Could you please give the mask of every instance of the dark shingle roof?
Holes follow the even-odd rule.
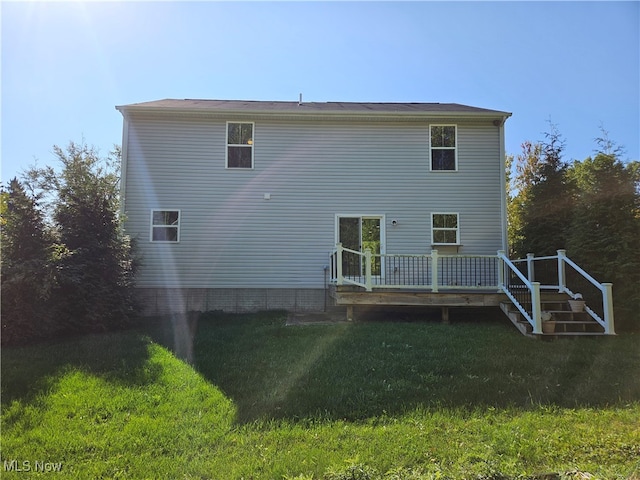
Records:
[[[452,103],[398,103],[376,102],[321,102],[255,101],[233,100],[179,99],[166,99],[154,101],[138,103],[115,107],[119,110],[165,110],[202,111],[274,113],[286,113],[349,114],[426,114],[430,113],[445,114],[490,114],[504,116],[511,116],[509,112],[499,111]]]

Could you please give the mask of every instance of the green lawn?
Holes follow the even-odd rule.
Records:
[[[427,321],[342,323],[331,325],[285,326],[286,313],[274,312],[251,315],[205,315],[200,319],[190,364],[171,352],[174,329],[168,327],[76,338],[45,345],[2,349],[2,478],[51,477],[55,478],[342,479],[391,479],[640,478],[640,348],[637,335],[536,341],[521,336],[507,321],[471,318],[445,325]],[[61,461],[62,472],[42,471]]]

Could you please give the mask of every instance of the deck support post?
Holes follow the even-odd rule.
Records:
[[[558,275],[558,293],[565,293],[566,289],[565,263],[566,254],[566,250],[562,249],[558,250],[557,249],[558,267],[557,265]]]
[[[343,250],[342,243],[337,243],[336,248],[336,284],[339,286],[343,285]]]
[[[365,265],[365,288],[367,292],[372,292],[372,255],[371,250],[367,248],[364,253]]]
[[[433,293],[438,293],[438,250],[433,249],[435,250],[431,250],[431,260],[432,260],[431,264],[432,268],[431,267],[432,283],[431,287]]]
[[[497,274],[498,282],[498,292],[502,292],[503,288],[505,288],[505,265],[502,256],[506,255],[506,252],[503,250],[497,250],[498,262],[497,266],[498,270]]]
[[[347,312],[346,317],[347,315],[347,321],[353,321],[354,319],[354,306],[352,305],[347,305]]]
[[[602,283],[603,288],[604,286],[603,297],[604,323],[605,334],[610,335],[615,335],[615,331],[613,318],[614,318],[613,306],[612,287],[612,283]]]
[[[542,334],[541,304],[540,289],[540,282],[531,282],[531,299],[532,305],[533,327],[533,334]]]
[[[443,306],[441,310],[442,312],[442,323],[446,324],[450,324],[449,315],[449,307],[445,306]]]
[[[534,257],[535,257],[534,253],[527,253],[526,257],[527,263],[527,278],[529,282],[531,282],[535,281],[535,276]]]

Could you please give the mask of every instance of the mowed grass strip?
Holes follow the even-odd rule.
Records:
[[[2,349],[2,478],[24,478],[24,473],[10,467],[28,462],[32,473],[36,462],[63,462],[63,478],[210,478],[217,479],[460,478],[529,478],[553,472],[577,476],[587,472],[595,478],[634,478],[640,475],[640,354],[637,335],[538,342],[526,339],[504,322],[465,322],[448,325],[426,322],[378,322],[285,327],[285,313],[273,312],[250,315],[202,315],[193,346],[193,365],[181,360],[158,342],[167,338],[160,329],[82,337],[52,344]]]

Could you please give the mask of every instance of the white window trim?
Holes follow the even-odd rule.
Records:
[[[227,121],[225,125],[225,169],[229,170],[238,171],[246,171],[254,169],[254,158],[255,136],[255,122],[239,121]],[[229,161],[228,155],[229,149],[228,147],[233,146],[239,147],[248,148],[248,146],[244,144],[229,144],[229,124],[248,124],[252,125],[252,144],[250,145],[251,151],[251,168],[239,167],[229,167],[228,161]]]
[[[172,208],[157,208],[151,209],[150,216],[150,222],[149,241],[152,243],[174,244],[180,242],[181,233],[181,229],[182,215],[180,209]],[[153,240],[153,234],[154,228],[158,227],[159,228],[174,227],[174,225],[153,225],[153,216],[155,212],[178,212],[178,221],[175,226],[177,229],[177,237],[176,241],[162,240]]]
[[[431,245],[452,246],[461,246],[461,242],[460,233],[461,230],[460,225],[460,214],[457,212],[431,212]],[[457,219],[457,227],[455,228],[448,227],[436,228],[434,226],[434,215],[456,215]],[[452,231],[456,231],[456,243],[436,243],[434,237],[434,230]]]
[[[452,172],[458,172],[458,131],[457,124],[430,124],[428,128],[428,147],[429,167],[431,172],[443,173]],[[453,170],[449,170],[433,169],[432,153],[431,138],[431,127],[455,127],[455,147],[434,147],[436,148],[446,150],[454,150],[454,155],[455,167]]]

